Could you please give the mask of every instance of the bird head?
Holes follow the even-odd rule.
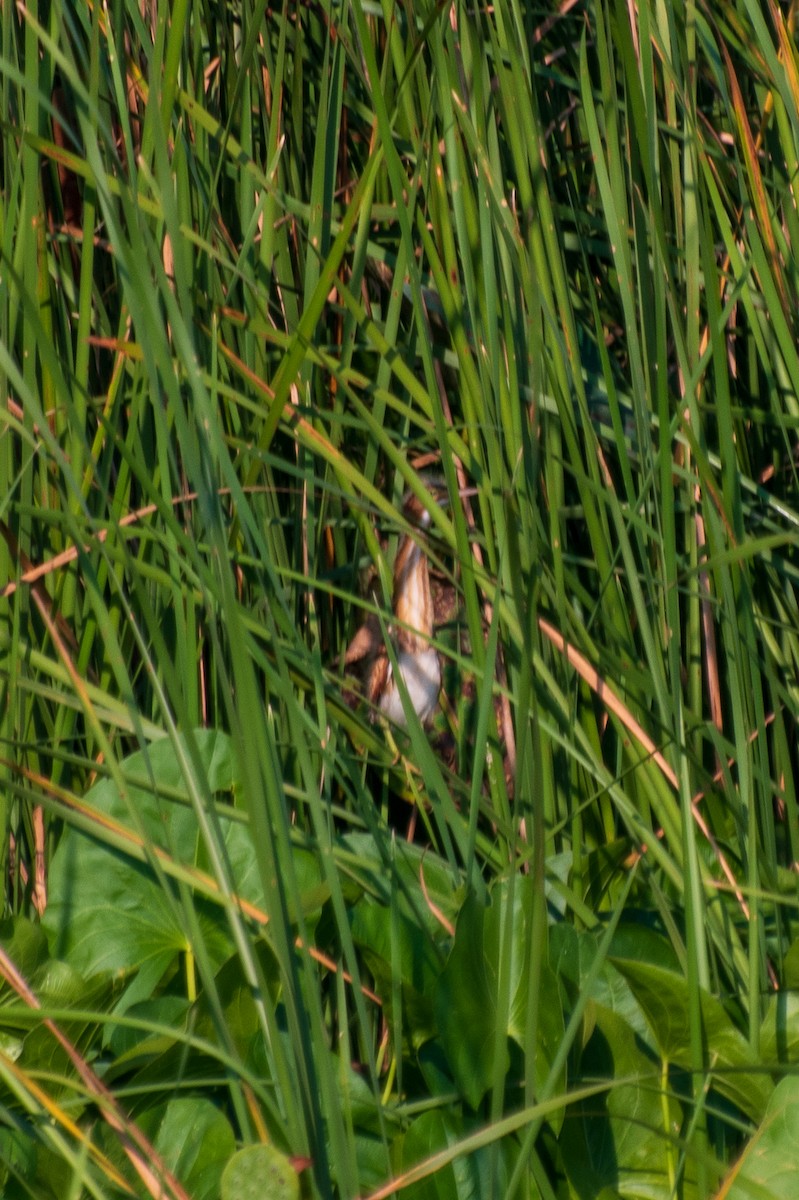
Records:
[[[431,521],[430,508],[424,504],[414,492],[409,490],[403,498],[403,515],[409,523],[425,530],[430,528]],[[441,506],[446,506],[449,502],[448,494],[445,482],[442,478],[424,475],[419,478],[435,503]]]

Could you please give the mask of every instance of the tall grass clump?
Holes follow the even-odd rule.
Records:
[[[0,1191],[15,1196],[285,1196],[788,1197],[795,1172],[799,969],[797,765],[799,312],[799,67],[791,6],[759,3],[410,4],[94,3],[33,2],[2,6],[0,216],[0,794],[4,906],[0,937]],[[343,667],[346,647],[365,615],[391,622],[391,567],[408,489],[427,502],[446,698],[431,730],[375,723]],[[449,509],[431,504],[426,471],[447,482]]]

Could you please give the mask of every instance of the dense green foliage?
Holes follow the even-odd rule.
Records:
[[[791,30],[794,8],[767,0],[461,4],[307,4],[37,0],[0,9],[0,533],[0,814],[5,891],[0,940],[0,1189],[5,1197],[241,1196],[638,1197],[794,1197],[799,1023],[797,724],[799,717],[799,350],[799,61]],[[387,620],[403,492],[425,497],[425,468],[445,478],[451,508],[432,506],[431,560],[448,612],[437,632],[448,698],[432,730],[389,731],[347,695],[343,654],[366,609]]]

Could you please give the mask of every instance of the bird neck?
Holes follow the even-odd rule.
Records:
[[[429,573],[426,554],[411,536],[405,535],[400,543],[394,567],[394,584],[393,605],[395,616],[402,626],[396,632],[397,641],[401,649],[414,652],[427,647],[433,632],[433,617]]]

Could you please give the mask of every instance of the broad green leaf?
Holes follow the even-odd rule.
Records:
[[[432,995],[441,970],[441,958],[426,930],[401,912],[394,914],[384,905],[362,900],[355,909],[352,925],[353,940],[360,947],[375,981],[375,986],[383,1002],[384,1009],[395,1021],[401,1014],[393,1014],[395,985],[401,984],[402,1022],[403,1035],[416,1048],[435,1034],[436,1029]]]
[[[717,1194],[716,1200],[794,1200],[799,1172],[799,1080],[791,1076],[783,1079],[774,1089],[759,1127]]]
[[[144,970],[152,987],[177,953],[191,950],[174,885],[162,886],[146,863],[99,839],[75,827],[68,827],[59,843],[50,871],[50,899],[43,923],[54,955],[67,958],[84,972]],[[198,856],[198,823],[190,804],[181,762],[170,739],[165,738],[126,760],[122,767],[127,784],[127,795],[123,797],[111,779],[103,780],[88,793],[85,803],[137,835],[140,829],[152,847],[163,851],[177,864],[194,867]],[[199,732],[195,738],[209,792],[229,792],[236,783],[228,740],[219,734]],[[236,883],[250,899],[259,899],[245,828],[226,820],[222,825],[232,864],[242,867]],[[227,943],[218,910],[201,900],[197,907],[209,949],[220,961]]]
[[[423,1162],[454,1141],[462,1131],[456,1119],[435,1110],[417,1117],[408,1130],[395,1144],[393,1156],[394,1173],[399,1175]],[[478,1194],[473,1165],[464,1163],[457,1172],[455,1164],[448,1165],[445,1169],[432,1172],[429,1177],[412,1185],[406,1190],[410,1200],[446,1200],[451,1197],[461,1200],[475,1200]]]
[[[487,909],[471,896],[465,903],[458,918],[454,943],[438,984],[436,999],[436,1015],[440,1038],[456,1082],[472,1108],[476,1109],[492,1082],[496,1044],[499,1039],[503,1073],[507,1071],[510,1061],[506,1045],[507,1029],[504,1022],[500,1027],[497,1018],[497,996],[496,947],[493,956],[485,935]]]
[[[163,1054],[185,1030],[191,1006],[185,996],[165,994],[125,1007],[125,1016],[132,1021],[148,1022],[163,1027],[157,1031],[148,1031],[120,1023],[112,1024],[106,1035],[108,1052],[116,1059],[113,1068],[121,1066],[128,1070],[142,1059]]]
[[[16,916],[0,922],[0,944],[21,975],[35,990],[38,973],[49,962],[49,951],[47,941],[41,926],[32,922],[23,916]],[[14,1002],[18,999],[17,994],[4,977],[0,982],[0,1006],[10,1001]]]
[[[511,1064],[506,1039],[511,1038],[524,1050],[530,997],[529,890],[520,882],[513,890],[505,880],[493,888],[490,905],[485,907],[472,897],[465,903],[458,918],[454,943],[437,988],[436,1013],[440,1038],[456,1081],[474,1108],[495,1080],[497,1052],[503,1076]],[[564,1031],[561,997],[556,978],[545,962],[538,975],[538,1021],[535,1070],[537,1084],[543,1083]],[[504,1008],[500,1011],[500,997],[505,996]]]
[[[595,958],[600,934],[575,929],[571,924],[561,923],[553,928],[550,935],[550,963],[557,975],[567,980],[578,992],[583,990],[583,982]],[[597,1003],[616,1013],[648,1044],[653,1045],[650,1028],[640,1004],[626,979],[610,961],[605,961],[594,983],[592,997]],[[629,945],[630,954],[645,961],[670,966],[674,964],[674,957],[664,939],[644,926],[622,922],[613,941],[613,951],[626,958],[624,951]]]
[[[599,1196],[606,1187],[609,1194],[652,1200],[667,1200],[671,1196],[679,1158],[679,1135],[684,1115],[667,1078],[662,1076],[659,1064],[642,1046],[634,1030],[619,1013],[596,1004],[594,1029],[580,1059],[580,1073],[584,1078],[637,1079],[637,1083],[625,1083],[568,1110],[559,1141],[568,1178],[577,1196]],[[684,1179],[686,1197],[695,1197],[695,1187]]]
[[[453,886],[452,870],[439,856],[423,846],[397,841],[391,844],[389,862],[371,835],[348,833],[341,840],[341,848],[347,852],[347,864],[351,861],[353,874],[387,904],[395,900],[402,912],[427,929],[431,938],[439,940],[442,934],[442,917],[453,921],[463,901],[464,893]]]
[[[163,1107],[145,1112],[140,1119],[140,1124],[162,1156],[166,1165],[180,1180],[193,1200],[216,1200],[220,1192],[222,1174],[235,1150],[235,1139],[229,1121],[208,1098],[196,1097],[173,1098]]]
[[[761,1119],[771,1091],[770,1079],[738,1029],[727,1011],[717,998],[703,991],[701,995],[701,1008],[708,1069],[715,1087],[755,1120]],[[629,984],[643,1010],[660,1053],[666,1062],[691,1069],[689,1036],[687,983],[680,974],[656,965],[616,958],[613,962]]]
[[[37,1158],[39,1157],[39,1149],[33,1139],[24,1129],[0,1128],[0,1185],[6,1193],[9,1180],[16,1178],[24,1179],[32,1183],[36,1177]]]
[[[264,1144],[248,1146],[236,1152],[225,1167],[221,1183],[221,1200],[298,1200],[300,1193],[298,1176],[288,1158],[273,1146]]]
[[[765,1012],[760,1031],[760,1056],[764,1064],[772,1068],[792,1066],[799,1062],[799,996],[796,991],[783,990],[769,996],[765,999]]]
[[[133,755],[121,765],[127,785],[124,797],[110,778],[95,785],[85,799],[100,817],[113,819],[137,837],[140,830],[152,851],[161,850],[168,858],[158,863],[165,876],[160,881],[148,863],[137,860],[133,842],[130,851],[102,840],[102,826],[96,837],[75,826],[66,828],[55,852],[50,873],[50,900],[42,923],[54,954],[67,959],[84,973],[140,971],[129,1000],[149,993],[177,955],[193,953],[174,875],[208,862],[197,817],[189,799],[182,760],[171,740],[164,737],[146,750]],[[258,906],[263,903],[249,828],[220,808],[213,815],[236,894]],[[230,795],[238,785],[230,740],[221,733],[198,731],[194,735],[207,802]],[[221,906],[195,891],[195,911],[207,954],[218,965],[233,951],[233,944]],[[318,872],[309,853],[297,852],[296,865],[311,906],[319,907]]]

